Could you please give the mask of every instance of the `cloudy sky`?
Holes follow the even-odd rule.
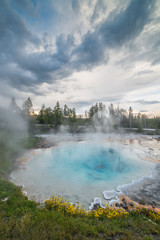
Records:
[[[9,103],[12,96],[14,96],[20,106],[27,97],[31,97],[35,110],[39,110],[43,102],[47,106],[54,107],[56,101],[60,101],[61,105],[67,104],[70,107],[76,107],[77,112],[82,112],[97,102],[104,102],[107,106],[112,102],[115,106],[119,105],[126,108],[132,106],[134,110],[148,113],[152,112],[160,115],[160,0],[66,0],[0,0],[0,97],[1,105],[5,106]]]

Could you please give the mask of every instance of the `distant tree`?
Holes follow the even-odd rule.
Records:
[[[146,128],[147,128],[147,115],[145,114],[140,115],[142,116],[143,127]]]
[[[74,107],[72,111],[73,117],[74,122],[76,118],[76,109]]]
[[[160,129],[160,117],[157,117],[157,129]]]
[[[95,112],[94,110],[94,106],[91,106],[91,107],[88,113],[90,119],[94,116]]]
[[[12,97],[11,100],[9,107],[9,111],[10,111],[14,113],[20,113],[20,109],[16,103],[15,97]]]
[[[109,114],[110,116],[114,117],[115,115],[114,105],[111,103],[109,107],[108,106]]]
[[[137,126],[138,132],[142,132],[143,131],[142,120],[142,114],[140,113],[138,113],[137,118]]]
[[[71,109],[70,107],[69,112],[69,116],[68,120],[70,120],[68,122],[70,127],[70,131],[73,132],[77,131],[76,130],[76,126],[78,121],[77,122],[76,109],[75,108]]]
[[[33,114],[34,116],[34,113],[32,101],[30,97],[29,96],[25,102],[24,100],[24,103],[22,105],[22,116],[28,123],[28,128],[29,132],[33,132],[34,128],[35,120]]]
[[[94,108],[95,110],[94,109],[96,115],[97,112],[98,114],[99,107],[98,109],[98,104],[96,103]]]
[[[45,110],[45,104],[42,104],[42,105],[41,109],[37,118],[40,124],[46,123],[44,122]]]
[[[47,124],[52,124],[53,122],[53,114],[54,114],[51,108],[49,107],[47,108],[45,108],[44,113],[44,123]]]
[[[65,103],[63,113],[65,117],[69,116],[69,109]]]
[[[89,117],[88,116],[86,109],[85,112],[85,118]]]
[[[104,118],[106,114],[106,108],[105,104],[101,103],[99,103],[99,107],[98,110],[99,114],[99,118],[104,119]]]
[[[120,111],[120,123],[121,127],[127,127],[128,121],[128,114],[126,109],[121,108]]]
[[[91,107],[88,114],[90,119],[94,119],[92,118],[97,119],[98,118],[98,114],[99,108],[97,102],[95,105],[91,106]]]
[[[54,108],[54,116],[55,126],[57,127],[61,125],[63,121],[63,112],[61,108],[60,109],[60,105],[58,101],[57,100],[56,106]]]
[[[132,124],[133,116],[133,110],[130,106],[129,108],[129,124],[130,130],[132,128]]]
[[[22,111],[25,116],[29,116],[33,114],[34,113],[32,101],[31,100],[29,96],[25,102],[24,100],[24,103],[22,105]]]

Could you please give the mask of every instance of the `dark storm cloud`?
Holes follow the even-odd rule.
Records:
[[[78,70],[91,69],[91,68],[100,64],[106,63],[108,60],[108,56],[105,52],[105,49],[103,43],[97,35],[98,34],[87,33],[84,37],[81,44],[74,50],[72,54],[73,60],[73,66]]]
[[[56,80],[64,78],[70,75],[71,75],[72,71],[71,67],[69,66],[71,55],[72,50],[74,46],[74,38],[72,35],[68,35],[66,40],[63,35],[60,35],[56,40],[56,45],[57,49],[55,53],[54,54],[48,53],[50,52],[35,53],[29,54],[23,57],[19,63],[20,67],[24,69],[25,70],[30,71],[34,76],[34,82],[32,83],[36,83],[51,82],[52,80]],[[32,84],[29,82],[28,80],[28,84]]]
[[[0,50],[1,54],[0,59],[0,81],[9,81],[11,85],[18,89],[25,87],[35,86],[44,82],[50,83],[57,80],[70,76],[74,71],[87,70],[91,69],[95,66],[102,64],[106,64],[109,59],[109,53],[110,49],[121,46],[128,40],[134,40],[143,29],[146,24],[150,22],[150,15],[153,11],[155,0],[132,0],[125,9],[119,13],[113,18],[109,17],[103,22],[96,26],[95,30],[84,35],[79,45],[75,44],[74,36],[72,35],[65,36],[61,35],[56,38],[55,53],[47,51],[45,40],[33,34],[20,14],[10,5],[10,0],[1,0],[0,11]],[[29,2],[25,0],[21,1],[11,1],[18,8],[26,7],[31,13],[35,6],[30,0]],[[72,1],[72,7],[75,11],[79,11],[79,7],[80,1]],[[41,45],[46,50],[42,52],[35,52],[29,51],[30,49],[39,48]],[[95,15],[99,13],[94,11]]]
[[[57,53],[53,55],[53,59],[56,58],[60,61],[59,62],[63,63],[63,64],[67,63],[66,64],[70,62],[70,60],[73,48],[75,47],[75,41],[73,35],[68,35],[66,40],[63,35],[61,35],[57,37],[56,41]]]
[[[10,81],[12,85],[16,86],[18,88],[26,82],[28,81],[32,82],[32,78],[31,80],[29,76],[27,80],[25,77],[27,73],[19,74],[23,71],[21,70],[23,69],[19,68],[19,63],[22,59],[23,54],[24,56],[25,49],[29,42],[30,46],[36,46],[40,45],[40,40],[37,36],[30,32],[25,22],[21,16],[9,6],[9,1],[5,0],[1,0],[0,11],[0,53],[1,51],[0,61],[1,65],[0,66],[0,80],[3,81]],[[14,69],[13,67],[14,64]]]
[[[85,35],[83,39],[81,44],[73,51],[74,60],[74,64],[75,68],[79,70],[91,68],[97,65],[105,63],[109,60],[109,55],[106,51],[115,47],[119,47],[124,44],[129,40],[134,41],[134,38],[142,31],[144,27],[150,20],[150,12],[152,14],[155,1],[151,0],[133,0],[124,11],[121,12],[117,15],[111,20],[107,18],[106,20],[98,25],[96,29],[93,33],[89,32]]]
[[[142,31],[144,27],[150,20],[150,15],[153,11],[154,5],[156,1],[152,0],[132,0],[126,9],[115,16],[113,20],[106,19],[101,25],[99,30],[98,32],[102,37],[103,41],[105,42],[107,46],[114,47],[116,47],[122,45],[128,40],[132,39],[133,40]]]
[[[153,24],[149,26],[148,25],[149,31],[145,31],[145,33],[140,36],[134,43],[134,41],[130,42],[129,50],[127,49],[125,49],[123,58],[117,60],[117,64],[122,66],[123,67],[127,70],[133,66],[140,61],[143,62],[147,62],[153,66],[160,64],[160,42],[159,40],[160,36],[160,32],[159,23],[156,25]],[[145,70],[148,71],[150,70]]]
[[[28,43],[35,45],[36,45],[40,44],[40,40],[37,37],[37,36],[30,32],[25,22],[21,16],[9,6],[9,4],[7,0],[1,0],[0,9],[0,44],[1,52],[7,56],[11,57],[13,53],[16,54],[12,57],[16,57],[17,50],[18,52],[23,51],[27,44]]]

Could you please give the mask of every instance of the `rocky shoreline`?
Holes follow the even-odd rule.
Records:
[[[149,178],[145,179],[142,183],[131,187],[128,189],[123,191],[125,195],[136,202],[140,204],[147,205],[151,205],[151,206],[160,208],[160,164],[157,164],[156,166],[155,173],[153,178]]]

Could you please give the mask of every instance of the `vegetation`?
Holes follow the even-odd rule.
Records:
[[[64,106],[64,109],[60,107],[59,101],[53,109],[51,108],[45,108],[44,103],[36,119],[37,123],[44,124],[48,124],[52,125],[55,129],[59,129],[60,125],[69,126],[70,131],[74,132],[78,132],[78,127],[83,126],[90,129],[90,131],[99,130],[105,132],[116,130],[119,128],[127,128],[131,130],[134,128],[136,128],[138,132],[143,132],[144,128],[156,129],[160,129],[160,117],[158,116],[152,117],[152,118],[143,113],[134,114],[133,109],[130,107],[128,111],[119,107],[115,108],[113,104],[109,104],[108,111],[104,103],[97,103],[89,109],[88,113],[85,111],[84,117],[76,115],[76,108],[71,109],[67,107],[67,105]],[[99,127],[97,130],[97,126]]]
[[[7,109],[0,108],[2,115],[9,115],[14,113],[20,115],[26,122],[29,130],[32,134],[36,129],[35,124],[43,126],[47,129],[53,129],[55,132],[61,130],[61,125],[69,132],[76,132],[89,131],[93,132],[98,130],[104,132],[116,131],[122,129],[131,130],[135,129],[139,132],[143,132],[145,128],[146,129],[155,129],[158,134],[160,130],[160,116],[149,117],[145,114],[141,113],[135,114],[132,108],[130,106],[128,111],[122,108],[116,107],[111,103],[107,108],[105,104],[101,103],[97,103],[91,106],[88,112],[86,110],[84,115],[76,115],[76,108],[70,108],[65,104],[63,108],[61,107],[59,102],[57,102],[54,108],[49,107],[45,107],[45,104],[43,104],[38,114],[36,116],[33,106],[32,101],[29,97],[22,105],[22,108],[18,107],[16,103],[14,96],[11,100],[10,107]],[[0,125],[1,123],[1,116],[0,118]]]
[[[6,240],[12,239],[19,240],[27,240],[34,239],[32,240],[61,239],[114,239],[121,239],[128,240],[132,239],[147,240],[157,239],[160,235],[160,225],[159,219],[156,219],[142,211],[138,210],[126,215],[124,213],[120,215],[114,210],[108,209],[106,215],[103,214],[104,211],[100,209],[93,211],[89,214],[80,213],[73,214],[72,205],[67,203],[65,209],[61,198],[56,199],[57,203],[55,205],[55,199],[52,199],[52,206],[46,202],[47,208],[27,199],[21,192],[20,188],[15,186],[7,181],[1,180],[0,183],[0,233],[1,239]],[[58,209],[59,204],[63,205],[60,212]]]
[[[0,239],[5,240],[31,240],[68,239],[121,239],[126,240],[133,239],[146,240],[159,239],[160,233],[160,214],[144,209],[138,209],[131,212],[126,212],[121,210],[117,210],[107,207],[105,209],[99,208],[87,212],[82,208],[73,205],[59,196],[54,196],[50,199],[45,201],[45,204],[40,204],[29,200],[23,195],[21,187],[16,186],[8,181],[9,174],[15,166],[15,160],[17,156],[23,150],[36,146],[39,140],[32,133],[35,120],[33,116],[33,107],[30,100],[25,103],[22,110],[17,106],[14,97],[12,99],[9,110],[1,109],[0,124]],[[76,113],[75,109],[68,109],[67,105],[62,111],[58,102],[54,109],[49,109],[46,111],[45,105],[41,110],[41,116],[44,120],[43,124],[50,119],[55,123],[57,127],[64,123],[73,126],[79,126],[83,121],[83,124],[93,125],[93,121],[105,121],[101,119],[104,116],[106,109],[103,104],[94,106],[89,114],[89,118],[83,120],[76,118]],[[112,105],[109,113],[110,117],[117,116],[117,112]],[[40,115],[38,115],[36,121],[40,121]],[[13,118],[17,124],[12,124]]]
[[[98,208],[94,211],[95,210],[85,211],[86,210],[82,207],[79,207],[79,204],[76,206],[70,203],[59,196],[58,197],[54,196],[52,196],[51,199],[45,201],[46,208],[50,210],[53,209],[57,210],[57,211],[69,216],[80,216],[84,217],[88,216],[90,218],[95,218],[103,220],[104,219],[110,219],[120,217],[124,217],[129,215],[129,213],[125,211],[121,210],[116,210],[107,206],[103,209],[104,208]]]

